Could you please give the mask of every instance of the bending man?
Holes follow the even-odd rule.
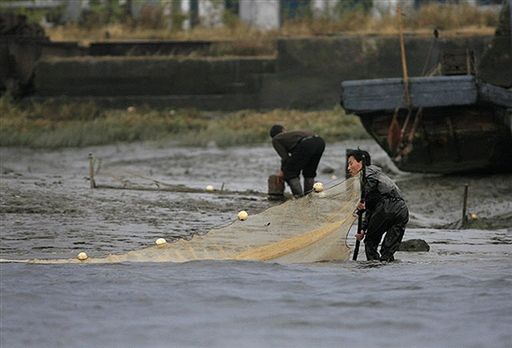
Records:
[[[312,191],[315,180],[317,168],[325,147],[325,143],[323,139],[311,132],[299,130],[295,131],[286,131],[284,127],[276,124],[270,128],[270,136],[272,140],[273,147],[281,158],[281,170],[278,172],[278,176],[282,177],[289,185],[295,197],[300,197]],[[300,180],[300,172],[304,177],[304,191],[302,188]]]
[[[365,175],[361,182],[364,194],[364,202],[359,203],[357,209],[365,211],[362,226],[362,230],[356,233],[356,238],[361,241],[364,237],[366,260],[377,260],[390,262],[394,260],[394,253],[398,250],[405,231],[405,227],[409,218],[409,212],[406,204],[397,185],[376,166],[371,164],[370,156],[367,151],[359,150],[354,150],[349,152],[348,163],[348,170],[352,176],[358,175],[365,165]],[[386,233],[379,253],[377,249],[382,239],[384,233]]]

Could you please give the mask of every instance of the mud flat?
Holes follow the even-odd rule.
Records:
[[[341,344],[353,347],[384,346],[436,347],[447,346],[510,347],[512,263],[512,175],[444,176],[400,173],[374,142],[348,142],[328,145],[320,166],[319,180],[328,185],[334,175],[341,178],[345,148],[359,146],[370,150],[375,161],[383,166],[399,184],[410,206],[411,218],[405,239],[425,239],[431,247],[429,252],[397,252],[397,261],[387,265],[359,262],[283,265],[266,262],[197,261],[177,264],[162,262],[107,264],[80,264],[38,265],[19,263],[0,263],[1,323],[0,345],[7,347],[129,346],[230,347],[236,346],[337,347]],[[13,260],[74,258],[82,250],[93,258],[145,248],[161,237],[171,240],[192,235],[232,221],[241,208],[254,214],[272,204],[259,194],[238,195],[153,191],[90,189],[88,178],[88,153],[96,155],[97,183],[116,185],[135,183],[156,189],[159,182],[201,189],[212,184],[215,189],[266,192],[266,179],[280,164],[270,145],[232,148],[185,148],[170,144],[132,144],[52,151],[1,148],[0,205],[0,258]],[[466,183],[470,185],[468,210],[480,217],[466,229],[459,229],[463,188]]]
[[[252,215],[272,205],[263,195],[267,190],[266,178],[279,167],[279,161],[270,146],[244,147],[221,149],[215,147],[203,148],[180,147],[176,145],[131,144],[79,149],[66,149],[55,151],[37,151],[14,148],[2,148],[0,213],[2,218],[1,258],[47,258],[74,257],[78,251],[84,250],[92,256],[123,252],[151,245],[159,236],[171,240],[206,232],[210,229],[231,222],[239,210],[248,210]],[[357,145],[371,149],[376,163],[381,165],[395,177],[404,192],[411,209],[411,227],[434,228],[457,228],[460,224],[464,183],[469,185],[468,212],[476,213],[479,219],[473,222],[473,227],[489,229],[509,228],[512,224],[512,175],[474,176],[443,176],[410,174],[399,172],[374,142],[329,144],[320,165],[318,180],[327,184],[343,178],[344,154],[346,147]],[[134,190],[89,189],[87,156],[93,152],[95,159],[96,183],[120,187],[128,187],[133,184],[149,189],[144,191]],[[211,184],[217,191],[195,193],[159,191],[162,184],[179,185],[201,190]],[[219,194],[220,189],[249,193],[233,195]]]

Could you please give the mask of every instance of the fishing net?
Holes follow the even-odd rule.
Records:
[[[75,259],[41,260],[24,261],[34,263],[106,263],[129,262],[184,262],[196,260],[234,260],[273,261],[283,263],[306,263],[324,261],[346,261],[350,255],[350,249],[346,242],[347,235],[355,219],[353,212],[359,198],[359,181],[356,177],[334,184],[322,192],[313,192],[302,198],[289,200],[255,215],[251,215],[244,221],[237,220],[225,226],[213,229],[202,235],[195,235],[189,240],[182,240],[120,254],[109,255],[102,258],[90,258],[85,261]]]
[[[197,235],[189,240],[181,240],[130,252],[120,255],[110,255],[104,258],[86,260],[91,263],[100,262],[183,262],[195,260],[239,260],[272,261],[287,263],[305,263],[323,261],[336,261],[347,260],[350,254],[350,250],[346,242],[348,232],[355,219],[352,213],[359,198],[359,180],[352,178],[336,184],[320,193],[312,193],[304,197],[287,201],[280,205],[272,207],[259,214],[250,216],[244,221],[237,220],[226,226],[214,229],[203,235]]]

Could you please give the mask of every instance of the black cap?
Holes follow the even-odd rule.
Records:
[[[283,126],[279,124],[276,124],[272,126],[270,130],[270,137],[272,138],[281,133],[282,131],[283,133],[284,128]]]

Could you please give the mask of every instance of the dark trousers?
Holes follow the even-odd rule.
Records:
[[[365,252],[368,260],[394,261],[394,253],[398,250],[405,231],[405,227],[409,219],[409,213],[405,202],[401,199],[386,199],[377,205],[370,218],[365,239]],[[377,249],[385,232],[386,233],[380,249],[380,255]]]
[[[283,169],[284,175],[286,180],[294,178],[299,176],[301,172],[305,178],[312,178],[316,177],[316,171],[325,148],[325,143],[323,139],[317,135],[313,137],[308,137],[298,143],[291,153],[290,159],[286,163]]]

